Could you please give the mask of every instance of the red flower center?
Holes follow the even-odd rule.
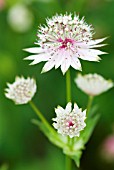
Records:
[[[69,127],[74,125],[72,122],[72,121],[67,122],[70,124],[68,125]]]
[[[63,44],[59,47],[62,48],[66,48],[70,45],[73,45],[74,41],[70,39],[66,38],[64,39],[66,40],[62,40],[60,37],[58,40],[58,42],[61,42]]]

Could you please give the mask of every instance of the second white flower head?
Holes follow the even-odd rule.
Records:
[[[87,94],[91,96],[95,96],[100,94],[108,90],[114,86],[113,82],[110,80],[105,80],[102,76],[95,73],[96,74],[89,74],[82,76],[84,75],[78,74],[78,75],[76,79],[75,78],[75,82],[80,89]]]
[[[66,13],[65,15],[58,15],[58,14],[52,17],[52,19],[48,19],[46,20],[47,24],[47,26],[40,26],[38,33],[38,40],[37,44],[41,47],[37,47],[25,49],[25,51],[35,54],[28,57],[26,59],[30,60],[34,60],[31,64],[33,65],[43,61],[47,61],[43,68],[42,72],[46,72],[50,70],[51,70],[54,66],[56,70],[59,67],[61,67],[61,71],[62,71],[64,75],[65,73],[69,68],[71,65],[74,69],[79,70],[81,70],[81,64],[79,59],[81,59],[91,61],[98,61],[101,59],[97,56],[105,53],[99,50],[93,49],[94,48],[103,46],[102,44],[98,45],[100,43],[106,39],[104,38],[96,40],[92,40],[93,32],[92,33],[93,28],[85,22],[83,17],[80,21],[79,16],[75,15],[72,18],[72,14],[67,15],[69,14]]]
[[[14,101],[16,105],[17,104],[25,104],[29,102],[31,100],[35,93],[37,88],[35,80],[33,78],[29,78],[29,76],[26,80],[24,77],[16,77],[15,82],[13,84],[9,84],[8,82],[7,86],[8,84],[8,88],[5,89],[6,93],[5,94],[6,97]]]
[[[69,102],[64,110],[61,106],[58,106],[55,110],[57,117],[52,119],[54,120],[52,121],[56,121],[53,124],[54,128],[58,130],[58,134],[59,133],[66,136],[70,136],[71,138],[77,136],[81,135],[80,134],[80,131],[84,129],[86,125],[84,121],[85,121],[86,117],[86,110],[82,112],[82,109],[79,109],[76,103],[75,102],[74,107],[72,111],[72,104]]]

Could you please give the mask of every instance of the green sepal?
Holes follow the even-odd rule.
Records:
[[[82,151],[80,150],[78,151],[77,152],[75,155],[71,156],[71,157],[74,161],[78,168],[80,167],[80,160],[82,155]]]
[[[67,145],[68,146],[63,148],[63,153],[67,155],[72,159],[74,160],[78,168],[80,165],[80,160],[82,153],[83,148],[84,150],[84,144],[82,140],[80,139],[78,140],[77,140],[75,144],[73,145],[75,146],[71,146]]]

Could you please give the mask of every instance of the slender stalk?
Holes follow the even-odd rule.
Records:
[[[69,156],[66,155],[66,170],[71,170],[72,166],[72,162]]]
[[[71,100],[71,82],[70,73],[70,69],[69,69],[66,74],[66,98],[67,102],[70,102]],[[72,165],[72,161],[70,157],[66,155],[66,170],[71,170]],[[68,142],[70,146],[70,139],[68,135]]]
[[[54,131],[53,129],[45,118],[36,106],[32,101],[28,102],[30,103],[30,105],[40,119],[51,132],[55,132]]]
[[[89,114],[92,104],[94,96],[93,98],[93,96],[89,96],[87,108],[87,116]]]
[[[70,73],[70,69],[69,69],[66,74],[66,96],[67,102],[70,102],[71,100],[71,86]]]

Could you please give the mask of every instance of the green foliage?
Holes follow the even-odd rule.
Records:
[[[7,164],[3,164],[0,168],[0,170],[8,170],[8,165]]]
[[[78,168],[80,165],[80,159],[82,154],[82,150],[85,149],[85,146],[88,141],[90,138],[97,123],[99,119],[99,115],[95,115],[94,117],[89,117],[86,122],[86,126],[84,130],[81,133],[79,137],[75,137],[71,139],[70,140],[71,144],[70,145],[68,140],[65,139],[67,138],[60,135],[55,131],[51,131],[48,129],[47,128],[44,124],[37,120],[33,119],[32,122],[33,123],[39,127],[40,129],[49,140],[52,143],[58,147],[62,148],[63,149],[63,153],[67,155],[72,159],[74,160]],[[73,144],[72,142],[73,140]]]

